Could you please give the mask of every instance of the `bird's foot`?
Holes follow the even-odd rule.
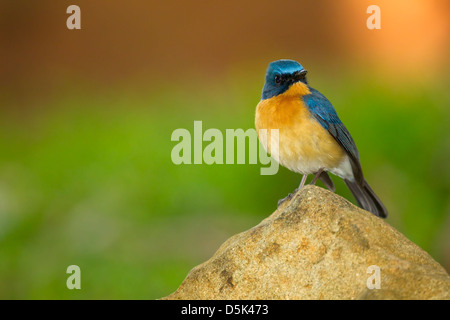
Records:
[[[286,201],[287,201],[291,200],[296,193],[300,188],[298,188],[296,189],[286,197],[282,199],[279,200],[277,204],[277,208]]]

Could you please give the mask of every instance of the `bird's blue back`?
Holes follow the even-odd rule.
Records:
[[[301,98],[310,112],[315,118],[334,138],[344,149],[350,158],[352,166],[356,166],[358,170],[353,170],[355,173],[362,172],[360,164],[359,154],[354,141],[349,132],[339,118],[334,108],[329,100],[317,90],[309,87],[311,93],[302,97]],[[361,176],[355,176],[355,179],[362,179],[362,173]]]

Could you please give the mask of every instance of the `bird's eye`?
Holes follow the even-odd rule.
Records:
[[[281,81],[281,77],[279,75],[275,75],[274,80],[278,85]]]

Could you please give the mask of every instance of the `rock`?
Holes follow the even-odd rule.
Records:
[[[336,194],[315,186],[307,186],[297,192],[291,201],[286,202],[270,216],[251,229],[236,235],[227,240],[209,260],[191,270],[176,292],[162,299],[450,299],[450,278],[446,271],[424,251],[384,221],[368,212],[357,207]],[[370,266],[380,267],[379,277],[380,289],[368,289],[368,278],[376,275]]]

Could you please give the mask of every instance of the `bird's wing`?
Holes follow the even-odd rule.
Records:
[[[318,91],[312,88],[310,88],[311,93],[302,97],[303,100],[310,112],[315,118],[333,137],[344,149],[351,160],[354,176],[357,181],[363,181],[362,171],[360,163],[359,154],[354,141],[347,129],[341,121],[329,100]]]

